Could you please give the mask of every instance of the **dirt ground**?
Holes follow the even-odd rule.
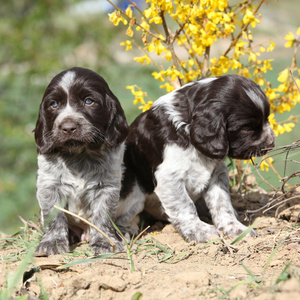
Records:
[[[134,271],[130,273],[127,252],[117,254],[110,258],[86,262],[63,269],[57,269],[62,265],[71,262],[87,259],[92,257],[87,244],[78,245],[70,254],[42,257],[35,257],[32,263],[26,267],[22,282],[18,284],[15,290],[15,296],[28,295],[31,300],[41,298],[43,293],[48,296],[43,299],[190,299],[300,299],[300,286],[299,282],[300,274],[300,239],[298,227],[294,226],[300,211],[298,198],[293,204],[280,210],[280,218],[274,219],[274,209],[263,215],[261,211],[254,215],[253,222],[259,221],[255,227],[259,235],[257,238],[244,238],[231,246],[233,238],[223,237],[206,244],[189,243],[183,240],[170,224],[157,223],[148,230],[131,249],[134,266]],[[12,254],[20,251],[11,245],[0,248],[0,289],[3,289],[6,281],[20,266],[23,261],[14,261]],[[238,212],[243,212],[247,209],[258,209],[268,202],[268,195],[256,192],[243,195],[233,194],[233,203]],[[241,220],[245,219],[241,214]]]

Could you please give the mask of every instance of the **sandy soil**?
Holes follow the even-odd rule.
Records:
[[[78,245],[71,254],[43,257],[35,257],[33,263],[29,265],[23,276],[23,282],[18,285],[15,291],[15,296],[28,294],[30,299],[37,299],[41,297],[41,286],[50,299],[195,299],[300,299],[300,287],[299,283],[300,273],[300,242],[299,231],[293,226],[300,210],[296,202],[292,206],[284,208],[280,214],[281,218],[274,219],[274,211],[269,211],[266,216],[259,213],[255,215],[253,221],[258,223],[255,227],[259,234],[258,238],[245,238],[233,245],[229,245],[233,239],[228,237],[223,237],[208,244],[186,243],[170,224],[157,223],[148,230],[131,249],[134,266],[134,271],[130,273],[127,253],[119,253],[110,258],[83,263],[64,269],[58,269],[58,267],[71,261],[78,261],[92,257],[87,244]],[[0,289],[4,287],[6,278],[10,276],[11,272],[20,268],[21,261],[15,262],[11,253],[17,253],[20,249],[15,249],[10,246],[0,249],[0,255],[7,259],[0,261]],[[233,202],[236,209],[240,212],[250,209],[256,209],[263,206],[268,200],[268,195],[256,193],[252,193],[244,196],[233,195]]]

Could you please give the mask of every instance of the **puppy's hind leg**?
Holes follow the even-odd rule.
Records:
[[[139,223],[139,215],[144,208],[145,200],[145,194],[141,190],[136,182],[133,189],[130,194],[126,196],[127,197],[119,201],[116,213],[116,225],[124,235],[128,237],[128,236],[137,235],[139,231],[138,223]]]

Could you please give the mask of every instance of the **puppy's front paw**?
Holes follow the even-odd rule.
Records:
[[[108,253],[113,252],[113,248],[112,246],[107,239],[100,237],[102,238],[97,238],[91,239],[90,244],[89,242],[91,250],[93,251],[95,255],[98,255],[102,253]],[[114,239],[113,240],[113,241],[115,245],[115,252],[120,252],[124,250],[124,244],[122,241],[118,241]]]
[[[62,253],[66,253],[70,251],[69,244],[69,242],[67,238],[57,237],[53,237],[50,239],[44,239],[44,237],[38,246],[36,251],[36,255],[41,255],[45,254],[50,255],[54,255]]]
[[[223,231],[224,235],[228,235],[234,237],[234,236],[238,236],[244,232],[248,227],[236,220],[235,220],[219,228],[220,231]],[[257,232],[253,229],[245,236],[250,237],[254,237],[258,236]]]
[[[203,222],[201,222],[191,230],[187,231],[181,231],[184,238],[188,240],[189,241],[195,241],[198,243],[205,243],[209,241],[213,238],[215,237],[219,237],[219,236],[217,228],[212,225],[207,224]]]

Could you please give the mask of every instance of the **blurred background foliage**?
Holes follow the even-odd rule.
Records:
[[[109,22],[107,13],[114,9],[104,0],[92,1],[66,0],[12,0],[1,2],[0,10],[0,141],[0,232],[12,233],[23,225],[18,218],[18,214],[25,219],[33,219],[35,214],[39,214],[38,204],[35,197],[36,165],[36,151],[33,133],[43,92],[54,75],[65,69],[75,66],[90,68],[104,77],[124,108],[129,124],[139,113],[137,106],[132,104],[133,98],[126,86],[136,84],[143,87],[154,100],[164,93],[151,75],[154,70],[151,66],[143,67],[131,60],[136,53],[127,53],[119,43],[124,40],[124,32]],[[298,0],[277,1],[271,0],[261,10],[262,16],[261,25],[252,31],[256,39],[264,41],[269,38],[275,41],[276,47],[270,58],[275,58],[269,80],[276,80],[280,71],[291,65],[292,50],[284,48],[284,36],[290,31],[294,32],[300,26],[298,12]],[[278,137],[276,145],[285,145],[299,139],[299,123],[291,133]],[[296,107],[292,114],[300,114],[300,109]],[[117,1],[119,5],[125,5]],[[288,117],[283,115],[282,119]]]

